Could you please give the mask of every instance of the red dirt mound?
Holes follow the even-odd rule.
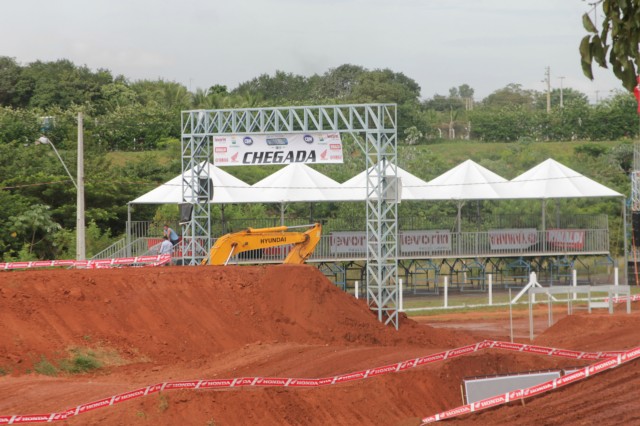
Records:
[[[640,404],[637,391],[640,387],[640,358],[629,363],[553,392],[529,399],[525,403],[517,402],[480,413],[464,416],[446,423],[453,425],[545,425],[553,426],[572,425],[640,425]],[[620,312],[614,315],[604,314],[582,314],[569,316],[556,323],[535,340],[535,344],[588,351],[622,350],[640,346],[640,304],[634,302],[631,315]]]
[[[315,344],[419,345],[424,348],[455,347],[475,341],[463,333],[430,329],[405,318],[399,332],[381,324],[362,300],[357,300],[336,288],[315,267],[280,265],[273,267],[192,267],[135,268],[107,270],[56,270],[0,273],[0,368],[20,371],[28,368],[42,356],[50,357],[70,347],[86,347],[97,342],[132,360],[148,360],[158,363],[172,363],[208,357],[212,353],[233,350],[253,342]]]
[[[479,340],[462,331],[433,328],[404,318],[399,331],[381,324],[364,303],[339,290],[314,267],[281,265],[266,267],[174,267],[104,270],[55,270],[0,273],[0,369],[11,373],[0,378],[0,414],[50,413],[162,381],[246,377],[323,377],[377,367],[472,343]],[[421,417],[460,405],[460,380],[466,376],[498,374],[576,365],[575,361],[518,353],[488,351],[376,378],[312,389],[270,388],[246,388],[224,391],[205,390],[163,392],[91,412],[69,420],[66,424],[177,424],[350,425],[357,424],[418,425]],[[597,350],[623,349],[639,344],[636,331],[640,323],[640,314],[582,315],[561,320],[534,343],[570,349]],[[564,406],[556,404],[553,394],[526,402],[537,410],[524,409],[518,404],[477,416],[466,416],[459,421],[479,424],[552,424],[557,416],[572,424]],[[52,360],[63,358],[70,346],[116,352],[113,362],[93,373],[52,377],[27,372],[43,355]],[[598,406],[612,394],[637,410],[637,403],[617,393],[620,388],[635,396],[635,389],[622,387],[628,377],[611,371],[601,377],[615,377],[606,385],[589,386],[590,380],[570,388],[579,390],[563,399],[575,412],[584,408],[579,401],[589,401],[587,409]],[[633,423],[632,409],[618,416],[628,424]],[[636,362],[630,382],[638,389],[638,367]],[[590,424],[585,417],[577,424]]]

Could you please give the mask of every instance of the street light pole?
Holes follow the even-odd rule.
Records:
[[[77,212],[76,235],[76,260],[86,260],[85,224],[85,208],[84,185],[84,157],[83,120],[83,116],[82,112],[78,112],[78,136],[77,159]]]
[[[40,144],[47,145],[51,146],[54,152],[59,160],[63,166],[70,179],[74,185],[75,188],[78,189],[77,183],[76,182],[71,174],[68,169],[66,165],[60,156],[54,144],[45,136],[41,136],[40,138],[36,140],[35,144],[37,145]]]
[[[54,144],[45,135],[36,140],[35,144],[45,144],[51,147],[67,173],[77,191],[76,236],[76,260],[86,260],[85,221],[84,185],[84,181],[83,126],[83,116],[81,112],[78,115],[78,138],[77,161],[77,174],[75,180],[59,154]]]
[[[564,107],[563,98],[563,80],[566,78],[563,76],[558,77],[560,80],[560,107],[562,108]]]

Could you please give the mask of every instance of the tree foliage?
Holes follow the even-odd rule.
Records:
[[[482,165],[519,170],[545,158],[543,150],[531,150],[531,144],[537,141],[605,141],[634,138],[637,134],[634,96],[622,91],[595,105],[589,104],[586,95],[570,88],[564,88],[562,106],[558,88],[551,92],[551,112],[546,112],[546,93],[526,90],[517,82],[498,89],[484,99],[474,100],[474,89],[466,83],[450,88],[447,94],[421,99],[421,86],[407,75],[388,69],[368,69],[354,64],[344,64],[320,74],[304,76],[284,71],[260,75],[233,88],[218,84],[192,92],[180,83],[161,80],[130,81],[107,70],[94,71],[66,60],[20,64],[12,58],[0,57],[0,204],[0,255],[5,259],[60,256],[74,256],[75,201],[76,191],[58,158],[50,147],[32,144],[42,134],[55,144],[64,163],[72,172],[76,170],[77,112],[84,111],[85,171],[85,197],[87,225],[87,253],[94,254],[124,231],[128,202],[181,172],[181,111],[187,109],[210,109],[323,104],[394,103],[398,105],[398,142],[402,165],[432,173],[423,178],[431,178],[450,167],[445,158],[429,154],[427,146],[447,139],[512,142],[505,151],[497,150]],[[578,165],[602,171],[608,181],[619,182],[629,165],[629,148],[612,150],[584,148],[577,151]],[[342,182],[362,171],[365,158],[345,134],[345,165],[338,171],[329,167],[318,167]],[[278,214],[276,205],[230,207],[224,211],[214,208],[215,214],[237,219],[253,215]],[[254,183],[275,171],[275,167],[249,168],[234,171],[237,177],[249,183]],[[435,212],[432,207],[408,203],[400,208],[408,214],[424,217]],[[313,214],[348,215],[352,208],[340,206],[315,206]],[[155,207],[135,206],[138,220],[151,220],[159,214]],[[311,214],[308,205],[291,205],[287,212],[293,216],[306,217]],[[112,150],[122,154],[122,163],[112,164],[105,157]],[[145,151],[135,162],[126,158],[132,151]],[[162,161],[156,155],[158,151],[165,151]]]
[[[596,0],[594,6],[595,11],[597,6],[601,6],[604,17],[601,28],[597,28],[590,16],[586,12],[582,18],[583,26],[588,33],[581,41],[579,48],[582,68],[585,75],[593,80],[592,66],[594,62],[605,69],[610,65],[613,72],[627,90],[632,91],[637,84],[636,79],[640,62],[640,53],[638,47],[640,43],[640,0]]]

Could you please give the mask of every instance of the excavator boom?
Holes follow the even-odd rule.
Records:
[[[299,227],[290,227],[284,226],[265,228],[249,228],[245,230],[225,235],[217,239],[208,257],[203,260],[202,264],[219,265],[226,265],[231,257],[243,252],[253,250],[285,245],[292,245],[291,250],[282,263],[289,264],[302,264],[313,252],[321,237],[321,224],[317,223],[312,225],[304,225],[312,227],[304,232],[292,232],[288,230]]]

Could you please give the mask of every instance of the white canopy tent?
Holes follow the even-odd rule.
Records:
[[[546,230],[546,201],[550,199],[573,198],[618,197],[622,198],[622,209],[624,217],[625,261],[627,248],[626,237],[626,215],[625,200],[623,195],[606,187],[563,165],[550,158],[510,181],[509,198],[516,199],[541,199],[542,221],[542,230]]]
[[[284,224],[284,214],[287,203],[295,202],[352,201],[357,199],[356,191],[345,189],[336,181],[304,164],[295,163],[285,167],[254,184],[251,188],[259,193],[258,199],[266,203],[280,202],[281,208],[281,224]]]
[[[510,181],[511,187],[507,198],[547,199],[554,198],[580,198],[603,197],[623,197],[623,195],[604,186],[565,166],[550,158]]]
[[[421,196],[419,199],[438,200],[476,200],[503,199],[507,193],[507,179],[502,177],[471,160],[467,160],[462,163],[428,182],[419,192]]]
[[[249,203],[256,202],[255,195],[258,191],[252,190],[251,186],[210,163],[208,165],[208,172],[209,176],[212,180],[214,189],[211,203],[217,204],[240,203]],[[183,174],[181,174],[165,183],[128,203],[131,204],[179,204],[183,202],[182,185]],[[190,169],[185,174],[191,173]]]
[[[624,196],[553,160],[549,159],[510,181],[470,160],[464,162],[428,182],[421,179],[397,166],[396,173],[401,182],[400,200],[445,200],[456,201],[458,205],[458,232],[461,226],[461,208],[466,200],[535,199],[542,199],[543,229],[545,225],[545,203],[549,198],[620,197]],[[299,202],[366,201],[366,187],[367,171],[363,172],[341,184],[304,164],[290,164],[251,186],[210,163],[208,170],[214,186],[212,204],[248,203],[281,203],[281,221],[283,224],[286,203]],[[128,204],[182,204],[182,174],[134,200]]]
[[[282,203],[293,202],[347,201],[356,199],[355,191],[347,191],[336,181],[304,164],[297,163],[288,165],[254,184],[252,188],[259,190],[261,202],[278,202]]]
[[[400,200],[419,200],[424,199],[421,191],[427,184],[427,182],[421,179],[401,168],[397,167],[396,172],[401,182],[401,187]],[[367,175],[367,171],[364,171],[342,183],[342,187],[351,191],[354,196],[353,200],[363,201],[366,200]],[[391,164],[387,164],[387,171],[390,173]],[[372,176],[376,176],[374,173]]]
[[[508,190],[508,180],[502,177],[471,160],[467,160],[428,182],[417,191],[420,200],[451,200],[457,202],[457,216],[458,232],[461,232],[461,213],[462,207],[467,200],[488,200],[503,199]]]
[[[397,175],[402,181],[401,200],[450,200],[455,201],[478,200],[606,197],[623,197],[623,195],[604,186],[553,160],[549,159],[509,181],[469,159],[428,182],[421,179],[397,166]],[[209,164],[209,173],[214,185],[212,204],[247,203],[273,203],[339,201],[366,201],[366,170],[341,184],[304,164],[291,164],[270,175],[253,185],[248,184],[217,167]],[[182,174],[133,200],[128,204],[182,204]]]

